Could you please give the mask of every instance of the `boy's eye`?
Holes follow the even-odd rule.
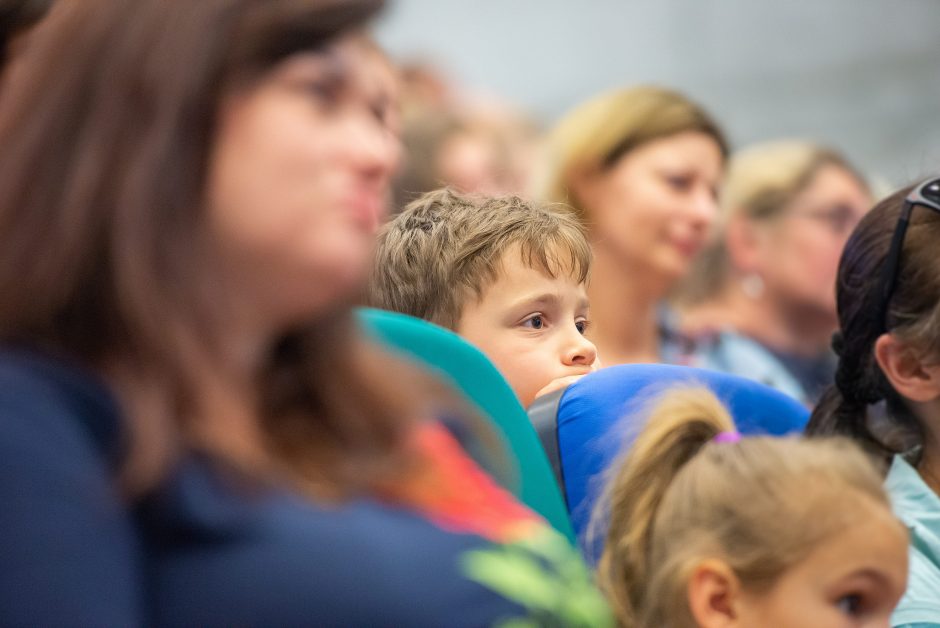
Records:
[[[862,605],[862,596],[858,594],[851,594],[840,597],[837,601],[837,605],[842,612],[848,615],[857,615],[861,611]]]
[[[584,320],[580,321],[577,321],[575,324],[580,334],[584,334],[588,326],[588,321]]]
[[[523,322],[523,326],[530,327],[534,329],[542,329],[544,325],[544,321],[542,315],[535,315],[528,319]]]

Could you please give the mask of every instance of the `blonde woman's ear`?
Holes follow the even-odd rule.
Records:
[[[729,628],[741,626],[738,609],[740,602],[740,583],[736,575],[726,563],[717,559],[708,559],[697,564],[690,575],[687,591],[689,607],[696,625],[702,628]]]

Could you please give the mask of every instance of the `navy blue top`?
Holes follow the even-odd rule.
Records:
[[[335,506],[318,505],[286,491],[251,487],[207,460],[191,455],[158,490],[130,508],[114,488],[115,464],[120,452],[121,418],[107,390],[91,376],[74,367],[24,351],[0,350],[0,625],[87,626],[181,625],[348,626],[483,626],[514,617],[557,622],[560,616],[500,593],[483,569],[476,576],[467,568],[468,558],[500,559],[498,552],[512,551],[518,563],[521,547],[501,546],[482,537],[445,530],[415,512],[366,498]],[[580,588],[583,603],[597,594],[582,587],[563,586],[549,598],[562,599]],[[549,565],[533,554],[521,559],[548,572]]]

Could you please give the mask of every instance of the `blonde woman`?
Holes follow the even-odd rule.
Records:
[[[839,257],[848,235],[870,206],[871,198],[864,178],[838,153],[810,142],[789,140],[760,144],[744,150],[732,157],[722,199],[722,217],[712,243],[708,246],[680,292],[684,329],[699,340],[700,365],[760,380],[811,404],[832,381],[836,360],[829,348],[830,337],[837,325],[834,284]]]
[[[560,121],[548,138],[538,193],[544,200],[569,204],[586,225],[591,239],[594,257],[589,293],[593,324],[589,333],[605,365],[636,362],[682,362],[685,349],[660,306],[665,296],[689,271],[692,261],[702,247],[718,210],[717,198],[728,150],[722,131],[704,110],[677,92],[648,85],[605,93],[575,108]]]

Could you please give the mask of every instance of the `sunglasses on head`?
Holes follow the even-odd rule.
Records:
[[[893,236],[890,248],[883,267],[881,282],[882,287],[879,309],[879,320],[884,331],[888,329],[887,313],[889,303],[895,289],[898,277],[900,260],[905,236],[908,228],[913,209],[918,206],[924,207],[940,213],[940,178],[934,177],[923,182],[916,186],[905,199]]]

